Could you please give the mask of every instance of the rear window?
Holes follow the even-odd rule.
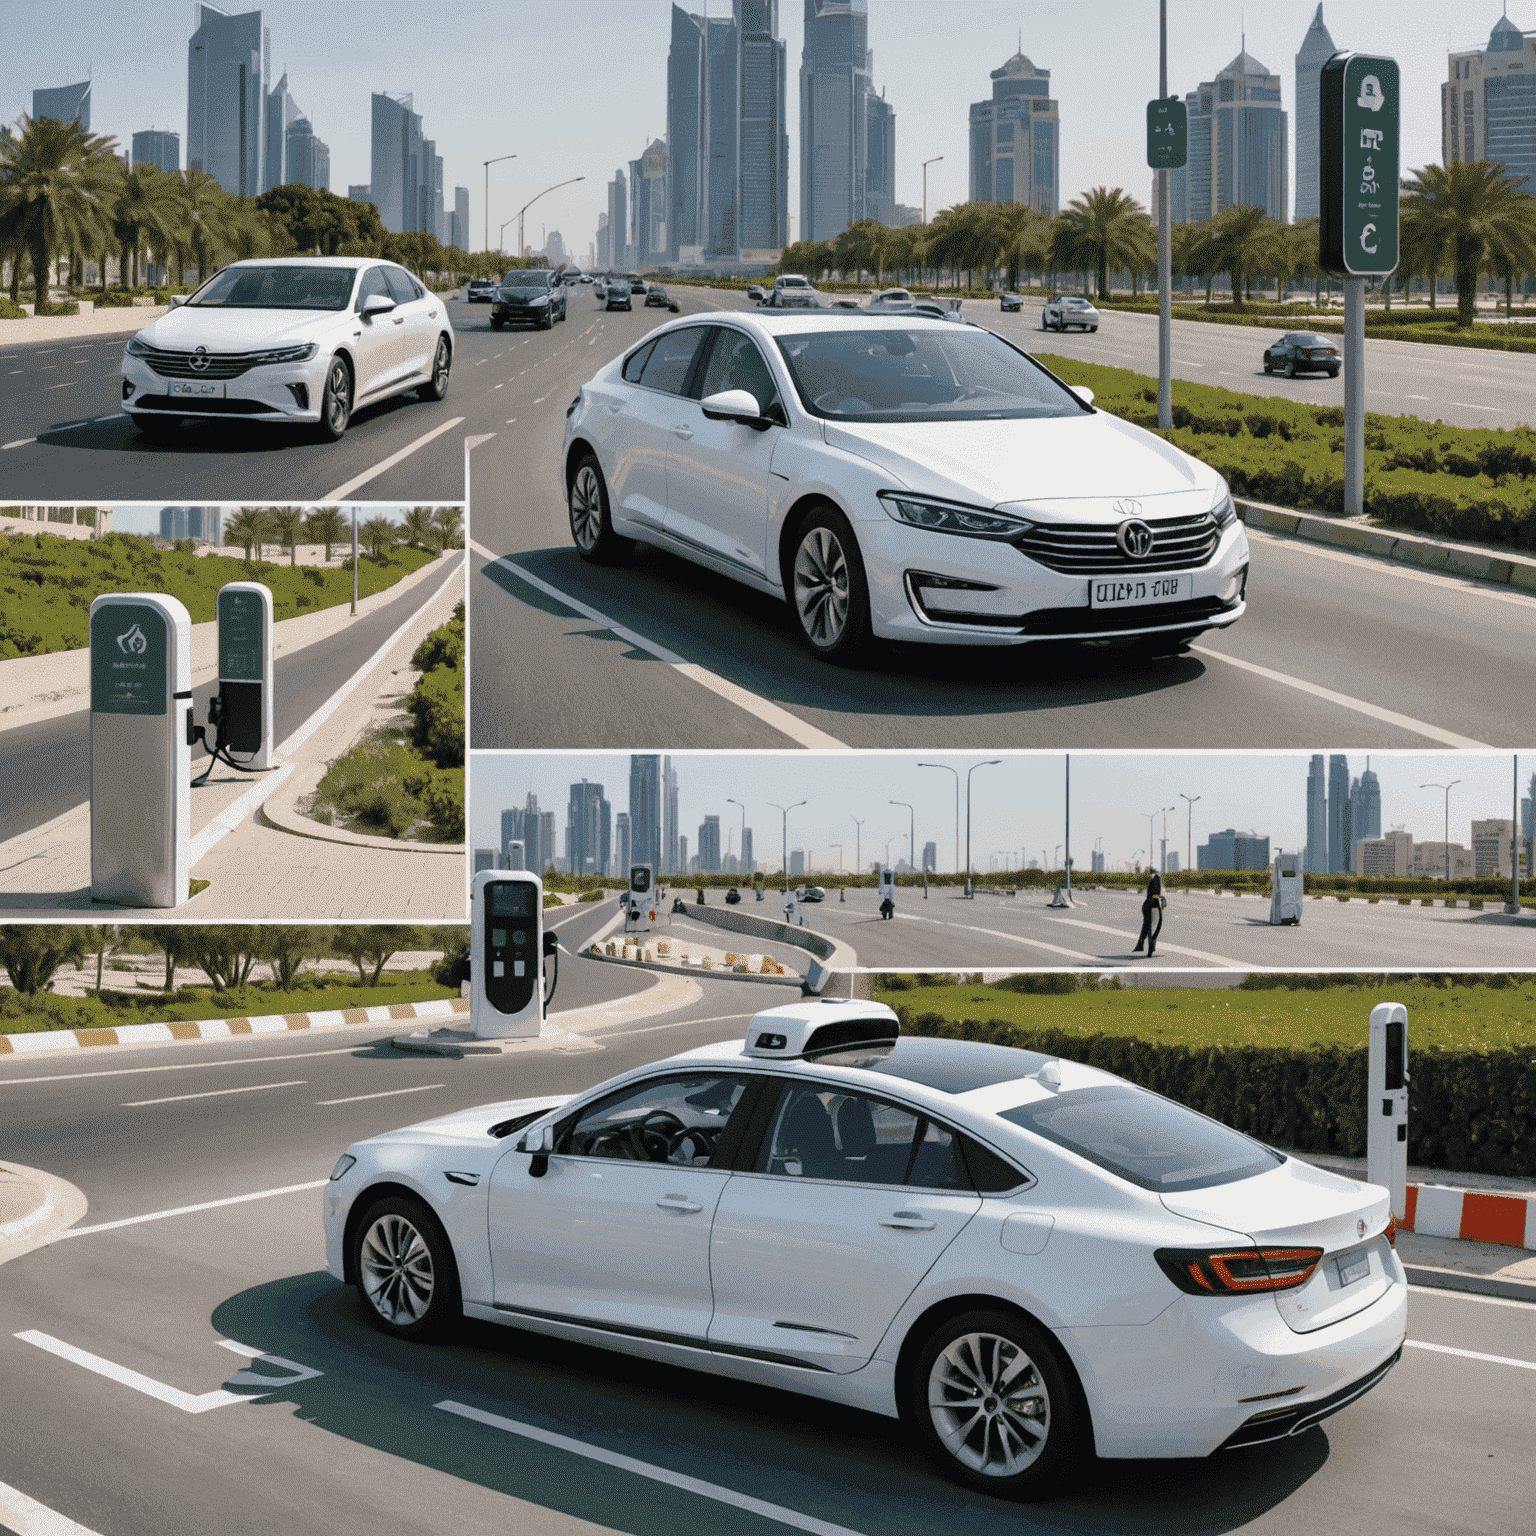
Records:
[[[1285,1159],[1249,1137],[1159,1095],[1128,1085],[1113,1085],[1060,1092],[1042,1100],[1000,1112],[1001,1117],[1139,1186],[1162,1194],[1214,1186],[1251,1177],[1281,1165]]]

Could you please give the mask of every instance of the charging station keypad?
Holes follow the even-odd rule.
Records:
[[[509,880],[489,882],[485,887],[483,920],[488,938],[484,987],[486,998],[499,1013],[515,1014],[530,1006],[541,973],[538,935],[537,888],[532,884]]]

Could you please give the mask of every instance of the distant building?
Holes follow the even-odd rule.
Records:
[[[630,266],[629,247],[624,235],[627,229],[626,198],[627,191],[624,171],[620,168],[607,186],[608,202],[607,226],[610,236],[610,263],[614,268],[623,269]]]
[[[1240,832],[1232,827],[1209,835],[1205,844],[1198,846],[1195,851],[1197,870],[1227,871],[1232,870],[1261,870],[1269,867],[1271,860],[1269,836],[1252,831]]]
[[[91,81],[87,81],[60,87],[34,90],[31,117],[35,120],[46,118],[65,123],[76,122],[83,132],[90,132],[91,94]]]
[[[721,872],[721,860],[720,819],[718,815],[706,815],[699,829],[698,852],[697,856],[699,873]]]
[[[152,165],[164,172],[173,173],[181,170],[180,135],[173,131],[150,129],[134,132],[131,142],[131,162],[133,166],[145,164]]]
[[[1406,878],[1414,872],[1414,842],[1411,834],[1402,830],[1392,830],[1384,836],[1357,839],[1354,846],[1352,872],[1356,875],[1390,878]]]
[[[494,870],[498,867],[497,856],[497,850],[489,848],[475,848],[473,856],[473,873],[477,874],[484,870]]]
[[[1323,754],[1313,754],[1310,760],[1306,793],[1306,841],[1303,862],[1303,871],[1326,873],[1329,867],[1328,854],[1327,789]]]
[[[1184,206],[1181,215],[1170,188],[1170,210],[1175,221],[1202,222],[1234,206],[1257,206],[1279,222],[1287,222],[1289,195],[1287,115],[1282,106],[1281,79],[1243,49],[1217,76],[1186,95],[1189,129],[1188,160],[1182,183]]]
[[[1177,873],[1180,868],[1180,857],[1176,851],[1168,851],[1165,856],[1165,864],[1164,873]]]
[[[630,162],[630,243],[634,250],[634,264],[639,267],[661,264],[667,260],[666,220],[667,208],[667,145],[663,139],[655,139],[638,159]]]
[[[1505,15],[1496,20],[1485,49],[1453,52],[1448,55],[1448,79],[1442,86],[1442,163],[1498,161],[1519,177],[1521,190],[1536,193],[1536,34],[1525,34]]]
[[[611,854],[611,808],[603,792],[603,786],[584,779],[570,785],[567,815],[566,847],[569,873],[573,875],[602,875],[607,873]]]
[[[549,267],[557,268],[565,264],[568,258],[564,245],[563,238],[558,230],[551,230],[546,239],[543,254],[544,264]]]
[[[270,40],[259,10],[231,16],[204,2],[195,8],[196,28],[188,44],[188,104],[187,169],[209,173],[227,193],[253,197],[264,189],[263,158],[265,145],[266,71]]]
[[[160,536],[167,539],[189,539],[217,546],[222,544],[222,508],[215,506],[168,506],[161,509],[160,520]]]
[[[371,184],[348,184],[347,199],[358,203],[372,203],[372,198]]]
[[[1352,841],[1380,838],[1381,834],[1381,795],[1378,775],[1370,768],[1367,758],[1367,767],[1357,780],[1352,781],[1350,792]]]
[[[442,205],[442,160],[436,155],[434,141],[424,139],[421,116],[413,111],[413,95],[374,92],[372,96],[371,179],[368,200],[374,203],[384,228],[392,233],[421,232],[439,236]]]
[[[937,847],[936,842],[930,841],[925,843],[922,858],[922,869],[937,872]]]
[[[1350,785],[1347,757],[1342,754],[1332,754],[1329,759],[1328,782],[1328,842],[1329,856],[1327,868],[1330,873],[1347,872],[1350,863],[1349,852],[1353,845]]]
[[[674,873],[685,873],[689,871],[690,865],[688,847],[688,840],[686,835],[679,835],[679,846],[678,861]]]
[[[1413,846],[1412,877],[1450,880],[1473,878],[1475,866],[1471,850],[1462,845],[1454,843],[1448,844],[1442,841],[1415,842]],[[1449,851],[1449,867],[1447,863],[1447,851]]]
[[[670,755],[663,758],[661,779],[662,823],[661,841],[662,867],[665,871],[681,870],[683,866],[679,861],[679,791],[678,778]]]
[[[632,754],[630,760],[630,773],[628,806],[630,818],[633,864],[647,864],[659,872],[663,867],[663,850],[661,844],[661,757],[655,754]]]
[[[1311,25],[1294,60],[1295,73],[1296,151],[1294,217],[1298,222],[1319,216],[1320,130],[1320,75],[1323,66],[1337,49],[1323,21],[1323,5],[1319,3]],[[1363,835],[1374,838],[1379,835],[1379,824],[1377,830]]]
[[[449,245],[465,252],[469,250],[470,243],[469,222],[469,190],[462,186],[456,186],[454,190],[454,208],[451,218]]]
[[[293,181],[288,169],[288,131],[303,115],[288,89],[288,78],[285,71],[274,88],[267,94],[265,108],[266,124],[262,191],[266,191]]]
[[[992,99],[970,105],[969,195],[972,201],[1021,205],[1052,218],[1059,211],[1059,103],[1050,96],[1050,71],[1037,68],[1021,51],[991,73]]]
[[[806,856],[804,850],[799,849],[791,851],[789,858],[789,873],[791,877],[802,876],[806,873]]]
[[[871,89],[866,98],[866,137],[865,216],[888,226],[895,226],[895,114],[883,94],[877,95]]]
[[[286,184],[304,186],[329,192],[330,180],[330,153],[328,145],[314,134],[310,119],[300,116],[289,126],[286,136]]]
[[[1492,818],[1471,821],[1471,838],[1475,877],[1496,876],[1508,877],[1511,873],[1510,857],[1514,834],[1514,821],[1509,818]]]
[[[1101,873],[1107,871],[1106,853],[1096,850],[1091,853],[1091,873]]]
[[[742,830],[741,871],[749,875],[755,872],[756,868],[753,839],[753,830],[750,826]]]
[[[611,873],[623,879],[627,880],[632,861],[631,826],[628,812],[619,812],[615,818],[615,866]]]
[[[608,231],[608,215],[605,211],[599,213],[599,221],[595,239],[596,258],[595,265],[601,270],[610,270],[613,266]]]

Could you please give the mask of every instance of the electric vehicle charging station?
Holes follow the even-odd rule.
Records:
[[[251,770],[268,770],[273,764],[273,596],[268,586],[255,582],[237,582],[224,585],[217,594],[219,691],[209,706],[209,725],[217,731],[216,748],[224,754],[237,753],[243,760],[233,766]]]
[[[1369,1021],[1368,1071],[1368,1180],[1389,1189],[1392,1212],[1400,1222],[1406,1216],[1408,1087],[1407,1009],[1399,1003],[1384,1003],[1372,1009]]]
[[[546,998],[544,979],[543,889],[541,880],[530,872],[482,870],[473,877],[470,979],[471,1033],[475,1039],[537,1038],[541,1032]]]
[[[892,913],[894,912],[896,889],[896,879],[894,870],[885,866],[880,866],[878,874],[878,894],[882,917],[886,916],[885,905],[889,901]]]
[[[508,842],[504,855],[503,869],[518,870],[525,868],[526,864],[525,843],[521,840],[515,839]]]
[[[91,899],[145,907],[174,908],[189,899],[191,835],[190,748],[193,737],[190,653],[190,614],[179,600],[162,594],[102,594],[92,602],[89,615],[90,717]]]
[[[1299,854],[1276,853],[1271,870],[1271,907],[1269,921],[1271,925],[1301,925],[1304,881]]]
[[[643,864],[631,866],[629,880],[629,890],[625,909],[624,932],[648,933],[657,919],[657,912],[653,865]]]

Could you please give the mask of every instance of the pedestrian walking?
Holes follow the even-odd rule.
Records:
[[[1155,953],[1156,939],[1160,934],[1166,900],[1162,893],[1162,882],[1160,874],[1155,868],[1149,871],[1149,878],[1141,909],[1143,920],[1141,930],[1133,952],[1140,953],[1144,947],[1149,958]]]

